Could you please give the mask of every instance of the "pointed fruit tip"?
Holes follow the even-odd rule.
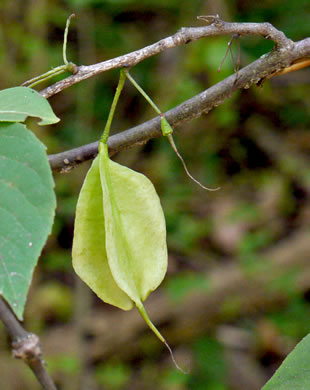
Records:
[[[171,348],[165,339],[151,321],[146,312],[144,307],[142,303],[136,303],[136,306],[142,317],[146,323],[153,332],[157,337],[167,348],[170,354],[173,363],[178,370],[185,374],[188,374],[188,372],[181,368],[177,363],[174,356],[173,352]]]

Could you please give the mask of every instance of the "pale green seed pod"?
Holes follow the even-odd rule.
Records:
[[[183,372],[174,359],[173,354],[167,342],[150,320],[143,306],[143,302],[151,292],[155,290],[163,280],[167,270],[167,252],[165,220],[159,198],[152,183],[145,176],[118,164],[109,159],[107,144],[100,143],[99,154],[93,162],[84,182],[77,204],[72,254],[73,264],[75,271],[84,282],[105,302],[125,310],[129,310],[135,305],[147,324],[155,334],[168,348],[175,366]]]
[[[88,173],[82,188],[77,205],[72,255],[73,259],[73,266],[76,272],[103,301],[125,310],[131,309],[134,304],[139,308],[150,292],[156,289],[164,278],[167,268],[167,253],[165,220],[159,198],[152,183],[145,176],[114,162],[109,159],[106,145],[101,144],[99,156],[95,159]]]

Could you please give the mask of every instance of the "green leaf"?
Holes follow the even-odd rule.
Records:
[[[15,87],[0,91],[0,122],[23,122],[29,116],[41,118],[40,125],[46,125],[56,123],[60,120],[58,119],[53,112],[47,100],[36,91],[27,87]]]
[[[32,274],[38,258],[50,232],[53,221],[56,204],[55,194],[53,190],[54,184],[44,145],[23,125],[17,123],[11,124],[5,123],[0,125],[0,222],[0,293],[11,306],[18,318],[22,319],[24,307],[29,286],[32,278]]]
[[[290,389],[299,390],[305,390],[310,388],[310,372],[309,368],[310,364],[310,334],[308,334],[295,348],[288,356],[284,361],[280,367],[273,376],[261,390],[286,390]]]

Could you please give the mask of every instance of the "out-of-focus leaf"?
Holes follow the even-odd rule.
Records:
[[[186,296],[186,295],[196,291],[206,291],[210,289],[210,282],[205,275],[191,274],[185,274],[172,277],[168,282],[166,286],[167,291],[173,300],[177,302],[182,301]]]
[[[110,389],[119,389],[124,388],[130,377],[130,368],[126,365],[118,363],[108,363],[97,366],[99,367],[96,370],[96,376],[101,384],[106,386]]]

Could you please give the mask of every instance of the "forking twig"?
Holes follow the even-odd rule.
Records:
[[[210,23],[206,26],[183,28],[175,34],[148,46],[124,55],[91,65],[78,67],[78,72],[48,87],[40,92],[44,97],[48,98],[81,81],[112,69],[121,68],[126,66],[132,67],[146,59],[172,48],[210,36],[217,36],[237,34],[241,37],[247,35],[256,35],[275,41],[275,48],[271,51],[250,64],[244,67],[234,74],[180,104],[164,114],[171,125],[176,126],[191,120],[221,104],[227,99],[231,97],[232,93],[239,89],[248,88],[252,85],[257,85],[268,78],[281,73],[275,73],[284,68],[283,75],[286,68],[301,58],[310,57],[310,37],[295,43],[287,38],[283,32],[278,30],[269,23],[231,23],[220,20],[218,16],[203,17],[199,18]],[[161,135],[161,125],[160,116],[110,137],[108,142],[110,154],[114,154],[129,147],[146,142],[150,139]],[[53,170],[67,172],[71,168],[87,160],[94,158],[98,152],[98,142],[94,142],[87,145],[49,156],[49,160]]]
[[[237,60],[235,66],[235,62],[232,49],[232,44],[233,40],[239,38],[239,36],[238,34],[234,34],[228,43],[228,47],[227,48],[224,56],[217,71],[220,72],[224,63],[226,58],[227,58],[228,52],[230,52],[234,70],[237,73],[239,71],[240,63],[240,43],[238,39],[238,43],[239,45],[238,48],[239,48]]]
[[[52,69],[51,70],[24,82],[22,85],[23,86],[31,88],[39,84],[65,72],[69,72],[73,74],[77,74],[77,66],[71,62],[68,62],[66,54],[67,46],[67,40],[68,32],[70,24],[71,17],[75,17],[75,14],[71,14],[67,19],[66,24],[64,35],[63,48],[63,57],[64,65],[62,65]]]

